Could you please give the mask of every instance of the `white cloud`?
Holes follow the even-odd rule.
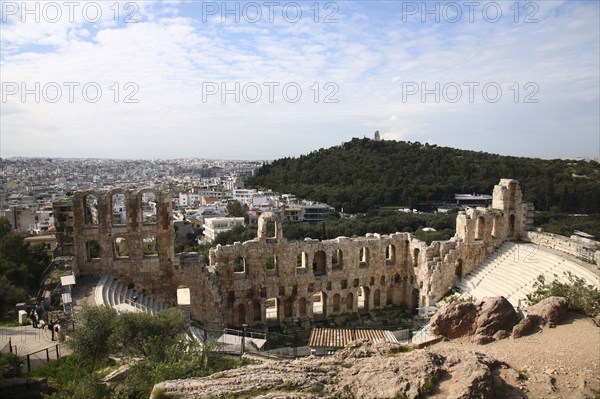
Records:
[[[531,155],[545,155],[544,147],[537,145],[549,131],[564,131],[575,122],[584,138],[579,147],[568,146],[571,155],[585,155],[598,144],[586,142],[598,121],[598,113],[581,104],[598,104],[599,65],[598,58],[598,3],[577,2],[545,2],[539,3],[538,24],[515,24],[508,19],[494,25],[486,22],[450,24],[401,23],[400,9],[392,2],[379,6],[353,2],[341,2],[336,24],[315,23],[308,17],[293,25],[278,17],[274,23],[221,23],[218,16],[203,22],[196,2],[138,2],[140,23],[115,24],[108,11],[98,24],[88,24],[82,17],[73,23],[39,24],[6,23],[2,25],[2,82],[48,83],[59,82],[97,83],[103,90],[102,100],[92,105],[79,96],[73,103],[21,102],[16,95],[2,105],[2,154],[11,155],[126,156],[134,148],[136,157],[212,156],[238,158],[265,158],[299,153],[348,140],[351,135],[370,135],[379,128],[384,138],[429,141],[459,147],[472,147],[474,132],[486,137],[503,137],[506,128],[527,137],[519,143]],[[429,94],[423,104],[419,94],[403,100],[403,83],[424,83],[430,88],[450,82],[498,83],[504,91],[498,104],[485,102],[478,87],[476,102],[434,102]],[[203,102],[202,89],[207,82],[226,83],[229,88],[254,82],[263,88],[263,100],[254,104],[228,96],[225,104],[216,95]],[[293,81],[302,87],[302,98],[297,104],[282,100],[281,86]],[[475,141],[483,150],[509,153],[514,143],[496,139]],[[536,83],[538,105],[523,104],[526,82]],[[133,92],[123,87],[128,81],[136,85],[138,104],[123,104],[124,96]],[[338,104],[323,104],[324,98],[336,91],[323,88],[326,82],[336,83]],[[268,103],[265,82],[280,82],[275,91],[276,102]],[[556,124],[531,123],[531,118],[551,118]],[[519,86],[519,104],[513,102],[514,88]],[[112,101],[118,86],[119,103]],[[318,91],[319,103],[313,102]]]

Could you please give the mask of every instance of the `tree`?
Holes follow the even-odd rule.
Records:
[[[239,201],[235,200],[230,202],[227,205],[227,215],[230,217],[243,217],[245,214],[244,210],[241,203]]]
[[[6,217],[0,217],[0,239],[2,239],[12,230],[12,226],[9,221]]]
[[[107,306],[94,306],[84,305],[81,309],[78,316],[79,322],[69,341],[66,342],[78,357],[93,370],[98,361],[108,356],[111,351],[110,341],[110,337],[114,329],[117,316],[117,312],[112,308]]]

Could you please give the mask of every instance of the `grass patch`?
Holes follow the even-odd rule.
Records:
[[[527,381],[529,378],[528,373],[526,369],[523,369],[518,372],[518,374],[517,379],[520,381]]]
[[[439,377],[440,376],[436,373],[432,373],[426,377],[425,381],[419,390],[419,394],[423,397],[427,397],[433,394],[434,388],[435,388],[435,384]]]
[[[0,319],[0,327],[17,327],[21,326],[21,325],[16,317],[13,317],[9,318],[4,318]],[[28,320],[28,324],[30,324],[29,318]]]

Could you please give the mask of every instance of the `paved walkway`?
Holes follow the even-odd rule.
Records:
[[[72,352],[66,346],[64,342],[52,341],[52,332],[46,328],[35,329],[30,325],[17,327],[0,327],[0,347],[4,347],[9,341],[13,347],[13,352],[23,359],[24,365],[24,371],[27,371],[27,355],[29,355],[29,361],[31,370],[45,363],[49,360],[57,360],[57,344],[58,346],[58,356],[64,356]]]

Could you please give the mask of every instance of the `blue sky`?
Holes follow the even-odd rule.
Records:
[[[2,1],[1,6],[1,119],[0,156],[34,156],[128,158],[186,158],[269,159],[305,153],[380,131],[383,138],[425,142],[446,146],[520,156],[598,158],[600,152],[599,1],[477,2],[337,1],[309,2],[263,1],[252,2],[168,1],[24,2]]]

